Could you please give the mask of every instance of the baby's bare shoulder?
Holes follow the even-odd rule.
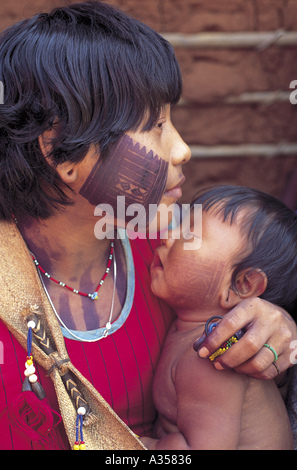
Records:
[[[249,378],[230,369],[221,371],[215,369],[214,364],[208,359],[200,359],[192,348],[188,348],[180,357],[175,368],[175,386],[176,392],[188,397],[189,401],[191,397],[195,400],[209,400],[210,394],[216,400],[222,401],[222,397],[226,397],[230,403],[231,394],[235,400],[243,400],[246,388],[249,382]]]

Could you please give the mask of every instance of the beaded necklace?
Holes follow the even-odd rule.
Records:
[[[108,336],[112,327],[112,323],[111,322],[114,308],[115,294],[116,287],[117,269],[116,263],[115,252],[113,256],[114,266],[114,283],[112,299],[111,308],[109,318],[105,326],[102,334],[98,337],[94,339],[85,339],[82,341],[92,343],[90,342],[96,342]],[[56,309],[47,290],[40,273],[39,275],[43,288],[51,306],[56,317],[60,323],[71,336],[75,339],[81,341],[83,340],[76,335],[67,327],[58,314]]]
[[[107,267],[105,272],[94,293],[85,293],[73,288],[69,286],[63,282],[59,281],[54,278],[41,267],[35,256],[32,252],[30,252],[33,260],[35,264],[43,275],[49,279],[62,287],[64,287],[76,294],[78,294],[85,297],[88,297],[93,300],[97,300],[98,298],[98,292],[101,287],[103,284],[108,274],[109,274],[110,268],[114,253],[114,240],[111,241],[110,253],[109,255]]]

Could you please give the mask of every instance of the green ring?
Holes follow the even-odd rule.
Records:
[[[273,347],[272,348],[269,344],[265,343],[264,346],[265,347],[269,349],[273,354],[274,356],[274,360],[276,361],[278,360],[278,356],[276,352]]]

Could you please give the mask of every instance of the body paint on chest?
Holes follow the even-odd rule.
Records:
[[[125,210],[129,206],[134,206],[137,211],[137,205],[141,205],[144,209],[147,216],[149,213],[149,204],[158,205],[165,191],[167,181],[168,169],[168,162],[158,156],[151,150],[147,151],[146,147],[137,142],[135,143],[126,133],[112,148],[107,158],[103,161],[99,158],[87,179],[78,193],[90,202],[94,206],[101,204],[107,204],[113,209],[114,217],[117,218],[117,196],[125,196]],[[134,216],[126,216],[125,222],[129,222]]]

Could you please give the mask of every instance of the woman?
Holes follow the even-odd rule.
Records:
[[[4,83],[5,103],[0,110],[0,159],[1,171],[0,214],[2,219],[17,225],[40,275],[44,290],[52,307],[53,321],[59,321],[70,360],[77,369],[103,396],[119,416],[136,434],[149,435],[155,415],[151,394],[152,379],[166,333],[173,319],[173,314],[169,307],[154,297],[150,291],[149,267],[157,240],[131,240],[115,234],[114,246],[109,237],[94,237],[95,211],[99,204],[111,207],[116,227],[125,224],[118,212],[118,196],[124,197],[125,215],[136,202],[147,211],[150,205],[173,204],[181,195],[180,185],[184,182],[182,167],[190,158],[190,151],[173,126],[170,117],[170,107],[180,99],[182,85],[179,68],[170,45],[153,30],[105,4],[92,2],[73,5],[22,22],[5,31],[0,42],[0,80]],[[224,318],[219,327],[205,340],[198,354],[205,358],[241,327],[246,329],[237,357],[230,350],[215,362],[217,369],[229,367],[261,379],[272,378],[290,367],[290,342],[297,337],[296,328],[290,316],[277,307],[260,300],[243,302]],[[5,360],[1,368],[0,411],[11,404],[22,385],[23,375],[20,371],[25,352],[1,321],[0,338],[4,345]],[[1,448],[28,449],[41,447],[30,437],[11,426],[8,420],[1,427]],[[52,408],[58,410],[53,385],[43,369],[37,366],[38,376]],[[271,352],[262,346],[267,342],[278,352],[278,371],[272,364]],[[66,448],[69,442],[60,430]]]

